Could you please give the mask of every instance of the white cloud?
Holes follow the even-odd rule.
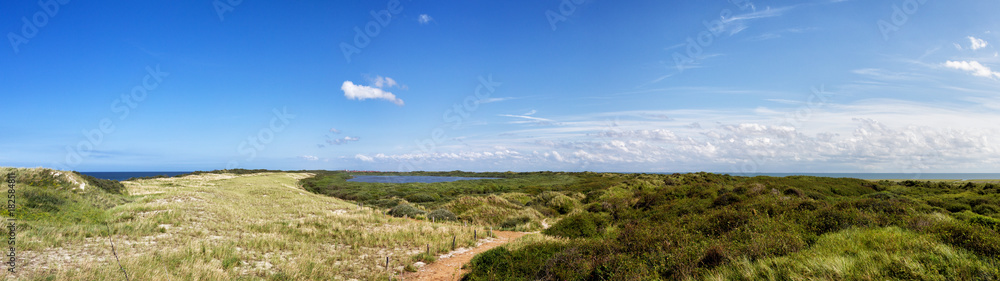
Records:
[[[986,47],[988,46],[988,42],[982,39],[977,38],[970,36],[967,38],[971,41],[970,49],[975,50],[981,49]]]
[[[345,144],[349,142],[353,142],[361,140],[357,137],[346,136],[342,138],[330,138],[328,134],[328,140],[325,142],[331,145],[340,145]]]
[[[947,61],[943,64],[946,67],[966,71],[971,73],[972,75],[982,77],[991,78],[995,79],[1000,78],[1000,72],[991,71],[993,70],[988,67],[983,65],[977,61]]]
[[[355,159],[365,162],[374,162],[374,158],[361,154],[356,154],[355,157]]]
[[[345,97],[352,100],[381,99],[395,103],[396,105],[403,106],[404,102],[400,99],[390,92],[382,90],[383,89],[368,86],[356,85],[350,81],[345,81],[341,88],[344,92]]]
[[[300,158],[309,161],[315,161],[319,160],[319,158],[315,156],[309,155],[304,155],[299,157]]]
[[[376,77],[373,81],[375,87],[383,89],[388,88],[394,87],[398,87],[400,85],[393,79],[388,77],[376,76]]]
[[[421,24],[426,24],[434,20],[432,17],[426,14],[420,14],[418,17],[418,22]]]
[[[328,130],[332,133],[336,134],[340,134],[341,132],[341,131],[335,128],[331,128]]]

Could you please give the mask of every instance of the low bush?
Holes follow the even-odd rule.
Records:
[[[990,204],[980,204],[972,209],[975,213],[983,215],[991,215],[1000,213],[1000,207]]]
[[[457,220],[457,216],[455,214],[448,210],[444,209],[438,209],[429,213],[427,216],[428,219],[439,220],[443,220],[452,221]]]
[[[412,218],[418,216],[416,215],[421,215],[426,214],[426,211],[422,210],[407,203],[402,203],[389,210],[389,214],[396,217],[404,217],[404,216]]]
[[[569,238],[587,238],[594,237],[600,234],[606,222],[601,218],[589,212],[581,212],[562,219],[557,223],[544,231],[543,234]]]

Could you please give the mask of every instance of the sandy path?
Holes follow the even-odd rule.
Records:
[[[528,233],[523,232],[503,231],[493,231],[497,238],[483,244],[468,251],[453,254],[451,257],[444,258],[440,258],[433,263],[427,265],[418,270],[418,272],[408,274],[403,276],[403,280],[459,280],[466,271],[461,269],[462,265],[470,262],[475,255],[501,245],[505,244],[523,236]]]

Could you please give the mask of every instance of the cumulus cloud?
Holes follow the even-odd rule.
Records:
[[[355,157],[355,159],[365,162],[374,162],[374,159],[371,157],[361,154],[356,154]]]
[[[304,155],[299,157],[300,158],[304,160],[311,161],[315,161],[319,160],[319,158],[315,156],[309,155]]]
[[[341,132],[341,131],[335,128],[331,128],[328,130],[332,133],[336,134],[340,134]]]
[[[404,102],[393,94],[380,88],[361,85],[357,85],[350,81],[344,81],[341,88],[343,91],[346,98],[353,100],[380,99],[389,101],[399,106],[403,106]],[[391,82],[395,84],[395,81]]]
[[[434,20],[432,17],[426,14],[420,14],[418,17],[418,22],[421,24],[426,24]]]
[[[966,71],[970,73],[975,76],[997,79],[1000,78],[1000,72],[995,72],[990,68],[981,64],[977,61],[946,61],[944,64],[945,67]]]
[[[988,42],[982,39],[976,38],[972,36],[967,37],[970,41],[970,49],[975,50],[981,49],[986,47],[988,46]]]

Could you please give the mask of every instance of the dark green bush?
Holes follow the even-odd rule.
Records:
[[[423,193],[414,193],[416,194],[411,194],[406,196],[405,199],[410,202],[418,203],[427,202],[432,202],[436,201],[440,199],[440,196],[436,195],[437,194]]]
[[[389,214],[396,217],[401,217],[406,216],[411,218],[420,215],[425,214],[426,212],[407,203],[402,203],[390,209]]]
[[[93,186],[98,188],[106,192],[117,194],[125,194],[126,190],[123,184],[118,181],[113,180],[101,179],[96,178],[91,176],[78,173],[74,171],[75,175],[82,177],[86,181],[88,186]]]
[[[710,217],[706,220],[700,229],[702,232],[714,235],[719,235],[731,231],[748,223],[751,216],[749,213],[735,210],[730,208],[726,208],[721,210]]]
[[[948,202],[942,207],[950,212],[956,213],[971,209],[969,205],[967,204],[960,203],[954,202]]]
[[[19,200],[27,209],[33,209],[38,212],[57,212],[66,201],[65,195],[61,194],[59,190],[55,190],[42,188],[30,188],[22,191],[22,195],[23,201]]]
[[[519,225],[527,223],[531,221],[532,220],[528,217],[524,216],[520,216],[516,217],[510,218],[500,224],[501,229],[502,228],[513,228]]]
[[[603,219],[589,212],[582,212],[567,217],[563,219],[543,232],[544,234],[569,238],[589,238],[599,235],[603,227],[604,223]]]
[[[534,244],[528,245],[514,252],[510,251],[503,247],[497,247],[476,256],[470,261],[471,272],[463,277],[462,280],[531,280],[546,279],[543,271],[547,262],[557,253],[565,249],[565,245],[549,242],[541,242]]]
[[[976,225],[956,220],[951,221],[934,223],[929,230],[932,233],[936,233],[944,242],[967,249],[978,254],[990,257],[995,257],[1000,256],[1000,236],[997,232],[980,225]]]
[[[1000,219],[993,218],[984,216],[975,216],[969,219],[970,223],[982,226],[991,229],[995,231],[1000,232]]]
[[[438,209],[429,213],[427,216],[428,219],[453,221],[457,219],[456,215],[450,211],[445,209]]]
[[[1000,207],[990,204],[980,204],[972,209],[975,213],[983,215],[991,215],[995,214],[1000,213]]]

